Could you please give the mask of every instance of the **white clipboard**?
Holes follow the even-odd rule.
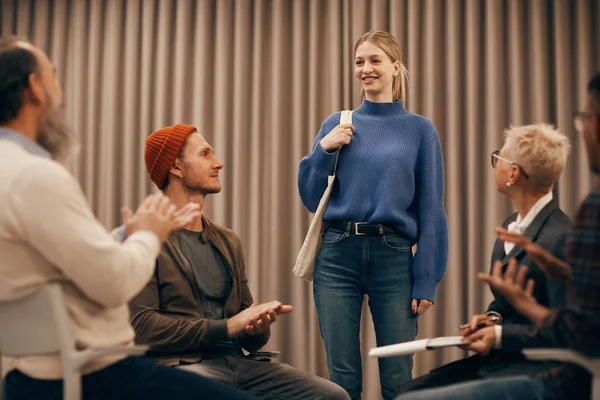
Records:
[[[381,358],[406,355],[424,351],[453,346],[464,347],[469,344],[463,341],[463,336],[447,336],[443,337],[424,339],[401,343],[374,348],[370,350],[368,354],[370,357]]]

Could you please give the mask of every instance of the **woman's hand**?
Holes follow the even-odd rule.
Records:
[[[340,124],[330,131],[326,136],[321,139],[320,144],[324,151],[330,153],[336,150],[341,146],[349,144],[352,136],[354,132],[354,126],[349,123],[343,123],[345,124]]]
[[[433,304],[433,303],[427,300],[423,299],[413,299],[412,302],[412,307],[411,307],[413,314],[417,314],[421,315],[425,313]]]
[[[495,324],[491,319],[489,315],[485,314],[478,314],[473,316],[469,324],[465,324],[465,326],[461,326],[460,333],[458,333],[462,336],[466,336],[471,334],[475,332],[480,329],[491,326],[494,326]]]
[[[499,260],[494,263],[492,274],[478,273],[477,275],[478,279],[487,283],[505,297],[514,307],[519,313],[527,318],[531,321],[539,328],[543,325],[544,320],[550,312],[549,309],[539,304],[533,296],[533,291],[535,283],[532,279],[526,279],[528,270],[527,266],[522,266],[517,270],[517,260],[511,259],[504,275],[502,275],[502,264]]]
[[[478,330],[464,337],[463,341],[469,344],[469,349],[483,355],[489,354],[491,350],[495,347],[496,339],[496,331],[494,326],[489,326]]]

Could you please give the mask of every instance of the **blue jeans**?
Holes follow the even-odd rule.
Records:
[[[552,400],[557,398],[550,388],[540,380],[525,376],[487,379],[464,383],[451,385],[434,389],[415,391],[400,396],[395,400],[452,400],[456,399],[473,400]]]
[[[360,322],[364,296],[368,295],[375,330],[377,346],[381,346],[414,340],[416,336],[418,317],[411,312],[412,290],[414,279],[412,271],[413,258],[410,241],[397,234],[382,236],[359,236],[326,227],[315,267],[314,286],[315,303],[319,319],[320,329],[324,342],[330,379],[345,389],[353,400],[360,399],[362,390],[362,370],[360,348]],[[412,356],[378,359],[383,399],[392,399],[401,385],[412,379]]]
[[[147,359],[139,357],[128,357],[101,370],[82,376],[82,400],[164,400],[171,399],[188,400],[231,399],[256,400],[257,398],[231,386],[188,372],[173,368],[158,365]],[[4,387],[7,400],[53,399],[58,400],[63,398],[63,380],[44,380],[31,378],[17,370],[13,370],[7,374]]]

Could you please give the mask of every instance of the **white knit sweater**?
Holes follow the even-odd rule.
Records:
[[[31,153],[22,142],[0,138],[0,300],[14,299],[30,292],[48,282],[58,282],[62,285],[75,339],[79,348],[133,344],[134,332],[130,324],[127,302],[143,288],[150,279],[160,247],[157,235],[147,231],[134,233],[123,243],[116,241],[94,216],[77,181],[62,165],[48,158]],[[8,365],[38,379],[61,379],[61,367],[58,355],[40,356],[8,359]],[[107,357],[87,366],[83,372],[88,373],[104,367],[124,358],[120,355]]]

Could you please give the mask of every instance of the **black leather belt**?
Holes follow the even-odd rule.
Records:
[[[399,232],[392,224],[383,224],[359,222],[337,221],[327,222],[327,227],[348,232],[349,234],[353,234],[361,236],[380,236],[392,234],[398,234]]]

